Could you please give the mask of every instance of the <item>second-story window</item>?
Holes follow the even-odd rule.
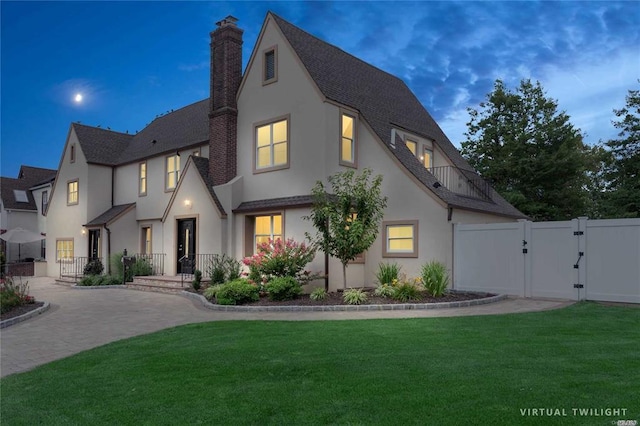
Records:
[[[41,197],[41,214],[44,216],[48,205],[48,191],[43,191]]]
[[[78,204],[79,192],[78,184],[78,180],[72,180],[74,181],[70,181],[66,184],[68,185],[67,192],[67,205],[73,205]]]
[[[289,164],[289,128],[288,118],[286,118],[262,125],[255,126],[255,171],[258,172],[286,168]]]
[[[144,162],[139,164],[139,195],[144,196],[142,195],[146,195],[147,191],[147,164],[148,163]]]
[[[176,154],[177,155],[170,156],[166,158],[166,184],[165,186],[166,190],[173,190],[176,186],[179,179],[180,173],[180,156]]]
[[[355,167],[356,165],[357,142],[356,137],[356,116],[344,113],[341,116],[341,129],[340,152],[340,164]]]
[[[418,150],[417,146],[417,142],[407,139],[405,142],[407,147],[412,153],[415,156],[417,156]]]
[[[430,149],[425,146],[423,152],[422,161],[425,168],[429,169],[433,167],[433,150]]]

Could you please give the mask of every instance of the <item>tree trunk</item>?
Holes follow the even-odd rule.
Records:
[[[343,264],[343,288],[345,291],[347,287],[346,285],[347,281],[346,274],[346,269],[347,265],[345,264]]]

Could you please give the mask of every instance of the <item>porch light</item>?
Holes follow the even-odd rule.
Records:
[[[87,231],[86,227],[83,226],[81,229],[81,235],[84,235],[82,236],[86,235]]]
[[[190,199],[186,199],[184,202],[184,206],[188,209],[191,209],[192,207],[192,203]]]

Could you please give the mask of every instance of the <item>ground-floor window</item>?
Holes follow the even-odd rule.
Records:
[[[247,216],[246,220],[245,235],[245,255],[249,256],[255,253],[258,245],[271,240],[283,239],[283,230],[282,213],[275,213],[273,214],[251,216]]]
[[[71,260],[74,256],[74,239],[58,239],[56,242],[56,261],[65,260]]]
[[[406,220],[408,221],[391,221],[383,222],[383,257],[418,257],[418,221]]]
[[[142,227],[141,234],[141,250],[142,254],[152,254],[152,229],[149,225],[145,227]]]

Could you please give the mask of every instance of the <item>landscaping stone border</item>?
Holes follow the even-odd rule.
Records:
[[[71,286],[72,289],[81,290],[105,289],[114,288],[118,288],[127,289],[127,286],[123,285],[107,285],[87,286],[82,286],[75,284]]]
[[[184,291],[179,294],[185,297],[198,301],[206,308],[214,311],[251,312],[263,312],[268,311],[272,312],[327,311],[372,311],[395,310],[417,310],[440,309],[475,306],[493,303],[507,299],[508,295],[499,295],[478,299],[454,302],[426,303],[387,304],[381,305],[377,304],[369,305],[333,305],[311,306],[249,306],[219,305],[210,303],[204,296],[190,292]]]
[[[30,319],[43,313],[47,311],[50,307],[50,303],[45,301],[43,306],[26,313],[22,315],[7,319],[0,322],[0,329],[2,329],[10,326],[24,321]]]

